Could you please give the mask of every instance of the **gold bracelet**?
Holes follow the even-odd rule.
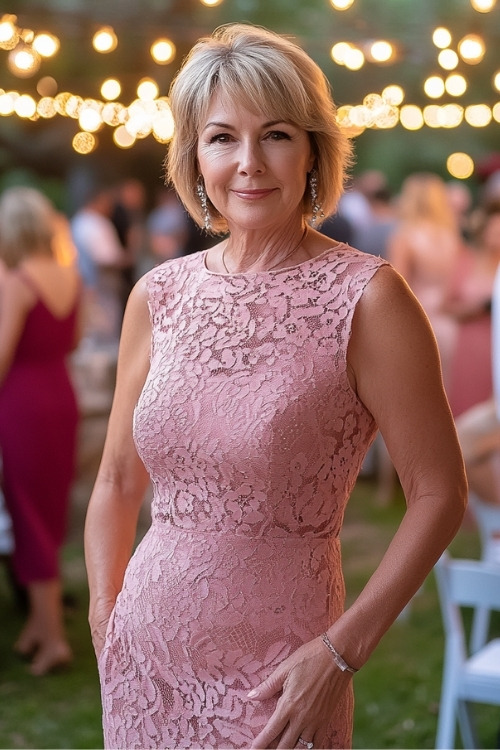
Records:
[[[334,661],[341,671],[346,671],[354,674],[359,670],[354,668],[353,668],[348,665],[342,657],[337,651],[329,639],[327,634],[325,632],[321,637],[323,642],[328,649],[332,653]]]

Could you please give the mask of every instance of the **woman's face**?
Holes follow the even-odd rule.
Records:
[[[289,222],[292,217],[302,215],[302,201],[306,186],[307,174],[312,168],[314,160],[308,133],[295,125],[252,112],[215,93],[205,121],[201,124],[197,152],[199,169],[203,176],[207,193],[212,203],[227,221],[230,228],[253,229],[264,229]]]

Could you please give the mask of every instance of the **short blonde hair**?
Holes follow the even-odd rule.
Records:
[[[36,189],[28,187],[13,187],[5,190],[0,197],[0,256],[9,267],[16,267],[25,257],[36,254],[53,255],[52,243],[55,229],[55,210],[48,198]]]
[[[173,184],[190,215],[201,227],[205,223],[196,188],[199,175],[197,152],[199,132],[215,92],[219,92],[252,111],[262,112],[267,117],[292,123],[308,132],[314,156],[318,179],[318,201],[325,215],[333,212],[343,191],[345,176],[351,155],[350,141],[341,131],[336,120],[336,111],[328,80],[319,67],[297,44],[282,36],[260,27],[244,24],[230,24],[219,27],[210,37],[199,39],[186,58],[170,89],[170,100],[175,126],[165,163],[167,180]],[[227,222],[208,200],[213,233],[227,232]],[[304,194],[303,209],[305,218],[311,218],[312,212],[309,189]]]

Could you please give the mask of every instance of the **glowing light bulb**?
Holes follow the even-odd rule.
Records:
[[[432,37],[433,42],[439,49],[444,49],[450,46],[452,39],[451,33],[447,28],[443,27],[437,27],[434,31]]]
[[[33,42],[33,47],[40,56],[45,57],[52,57],[59,51],[60,45],[59,39],[55,36],[46,32],[35,35]]]
[[[330,0],[331,4],[332,5],[334,9],[343,11],[348,9],[353,5],[354,1],[355,0]]]
[[[459,58],[456,52],[451,49],[448,48],[441,50],[438,56],[438,60],[439,64],[443,69],[448,70],[454,70],[457,66],[459,62]]]
[[[108,53],[116,49],[118,42],[116,35],[112,27],[104,27],[95,33],[92,42],[93,46],[95,50],[101,53]]]
[[[153,59],[159,64],[167,64],[174,59],[176,52],[175,45],[169,39],[163,38],[155,41],[150,48],[150,52]]]
[[[490,12],[494,8],[496,4],[496,0],[471,0],[471,5],[473,9],[479,12],[484,13]]]
[[[121,86],[119,81],[113,78],[109,78],[104,81],[101,86],[101,94],[106,101],[111,101],[116,100],[120,96],[121,90]]]
[[[475,34],[471,34],[464,37],[458,44],[458,50],[460,55],[464,61],[470,64],[478,64],[483,59],[485,52],[485,47],[483,39],[479,36]]]
[[[392,44],[384,40],[380,40],[373,43],[370,48],[370,54],[374,61],[382,63],[391,60],[394,55],[394,49]]]
[[[444,94],[445,90],[445,84],[443,80],[440,76],[434,75],[436,76],[430,76],[424,83],[424,90],[427,95],[431,98],[439,98]]]
[[[29,45],[23,42],[19,42],[15,48],[8,53],[7,63],[9,70],[15,75],[23,78],[31,76],[39,70],[41,59],[37,52]]]

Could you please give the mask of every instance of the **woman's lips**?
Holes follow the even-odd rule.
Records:
[[[243,190],[233,189],[232,191],[236,196],[241,198],[245,200],[257,200],[266,197],[275,191],[273,187],[268,189],[241,189]]]

